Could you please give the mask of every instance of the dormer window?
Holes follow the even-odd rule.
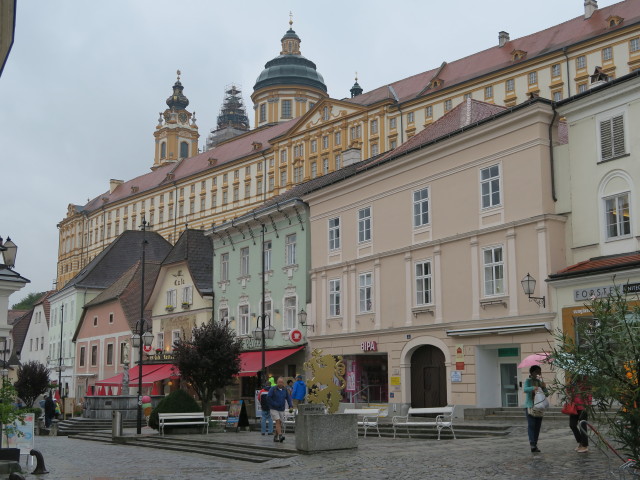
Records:
[[[329,109],[326,105],[323,109],[322,118],[323,121],[325,121],[329,120]]]
[[[443,82],[441,79],[437,78],[433,80],[431,84],[432,86],[432,88],[436,88],[440,87],[443,83]]]
[[[622,17],[615,15],[611,15],[613,16],[609,16],[606,20],[608,24],[609,28],[615,27],[616,26],[622,23],[624,19]]]
[[[527,53],[528,52],[521,50],[517,49],[511,52],[512,57],[512,61],[517,61],[522,59],[526,57]]]

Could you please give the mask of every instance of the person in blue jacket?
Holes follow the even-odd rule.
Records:
[[[292,396],[293,400],[294,408],[297,408],[300,403],[304,403],[306,395],[306,384],[302,379],[302,375],[297,375],[295,383],[294,383]]]
[[[276,386],[271,387],[267,395],[267,400],[271,416],[276,425],[276,433],[274,436],[274,442],[283,442],[285,438],[282,434],[282,425],[285,419],[284,413],[287,405],[288,404],[290,412],[293,412],[292,398],[285,386],[284,377],[279,377]]]

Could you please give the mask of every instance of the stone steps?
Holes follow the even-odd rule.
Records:
[[[288,458],[298,454],[297,450],[280,446],[276,447],[262,445],[258,446],[226,441],[216,441],[206,437],[187,439],[183,436],[179,437],[152,435],[139,437],[120,437],[119,441],[130,445],[171,451],[195,453],[215,457],[255,463],[263,463],[270,460]],[[103,442],[112,442],[111,434],[96,433],[91,435],[85,434],[78,434],[70,436],[70,438]]]
[[[111,420],[88,419],[79,417],[61,421],[57,424],[57,436],[64,436],[79,433],[85,433],[103,431],[111,431],[112,425]],[[123,428],[136,428],[136,420],[125,420],[123,423]]]

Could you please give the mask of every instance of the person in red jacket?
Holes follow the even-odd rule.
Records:
[[[589,442],[587,432],[585,428],[581,428],[580,422],[584,420],[588,420],[587,412],[587,408],[591,403],[592,397],[588,390],[588,387],[584,379],[576,379],[569,388],[569,392],[571,396],[571,402],[576,406],[577,414],[569,415],[569,425],[578,444],[575,450],[579,453],[587,453]]]

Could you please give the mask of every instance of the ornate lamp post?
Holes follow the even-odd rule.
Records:
[[[142,422],[142,382],[143,350],[142,346],[150,347],[153,341],[153,335],[149,330],[145,331],[144,306],[145,292],[144,294],[145,271],[145,248],[147,242],[145,236],[146,229],[150,226],[143,216],[141,228],[143,233],[141,267],[141,285],[140,308],[140,319],[136,324],[136,332],[132,337],[132,344],[134,348],[138,348],[138,392],[137,415],[137,435],[141,434]]]
[[[528,297],[530,301],[534,301],[539,306],[545,307],[546,296],[540,297],[536,297],[532,296],[535,290],[536,281],[534,277],[533,278],[529,273],[521,280],[521,284],[524,292]]]

